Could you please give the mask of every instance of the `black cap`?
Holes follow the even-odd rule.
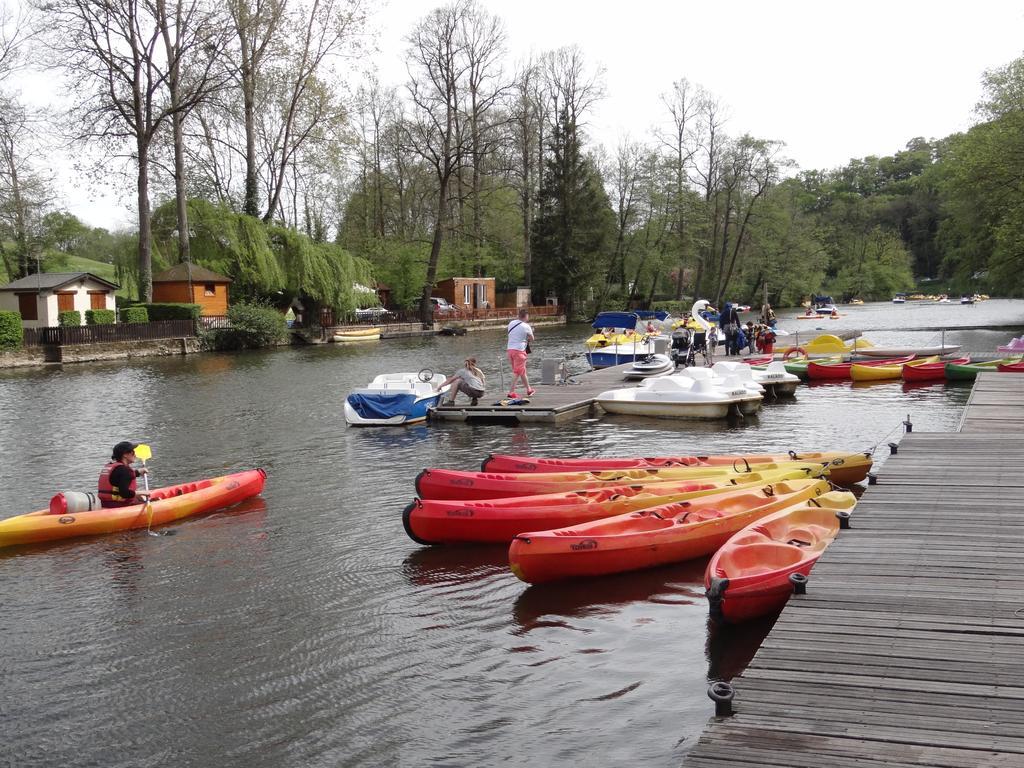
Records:
[[[124,454],[134,451],[138,444],[126,441],[122,441],[115,445],[112,451],[112,460],[117,461],[121,460]]]

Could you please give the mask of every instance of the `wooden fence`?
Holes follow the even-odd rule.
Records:
[[[196,326],[194,320],[166,320],[142,323],[56,327],[24,329],[23,345],[27,347],[51,345],[69,345],[103,343],[189,337],[196,335]]]

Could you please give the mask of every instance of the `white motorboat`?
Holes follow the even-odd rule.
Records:
[[[762,369],[753,369],[749,364],[733,361],[719,361],[711,368],[721,375],[735,375],[742,379],[749,378],[776,396],[795,395],[796,390],[801,381],[799,377],[786,371],[784,363],[780,361],[773,361]]]
[[[674,376],[664,376],[645,380],[640,386],[606,391],[597,395],[596,402],[609,413],[683,419],[722,419],[742,408],[740,404],[750,398],[751,394],[745,387],[740,386],[730,390],[717,386],[710,380],[697,381],[693,379]]]
[[[921,347],[867,347],[853,350],[855,357],[886,358],[896,358],[914,355],[918,357],[955,355],[960,349],[960,345],[936,345]]]
[[[653,354],[635,361],[630,369],[624,374],[624,378],[628,380],[634,380],[667,374],[672,372],[675,367],[674,362],[667,355],[661,354]]]
[[[353,426],[383,426],[412,424],[424,421],[427,417],[429,409],[436,407],[442,398],[450,389],[452,385],[440,390],[436,389],[447,377],[424,368],[420,373],[410,372],[383,374],[374,378],[367,387],[354,390],[345,398],[344,412],[347,423]]]

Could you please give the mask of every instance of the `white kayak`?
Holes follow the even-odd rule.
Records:
[[[953,355],[960,350],[961,345],[936,345],[923,347],[884,347],[878,346],[855,349],[855,355],[859,357],[884,358],[895,358],[913,355],[920,357]]]
[[[661,354],[653,354],[635,361],[630,369],[628,369],[624,375],[624,379],[631,380],[642,379],[648,377],[661,375],[673,371],[675,366],[673,362],[667,355]]]

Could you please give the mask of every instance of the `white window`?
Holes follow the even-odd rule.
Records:
[[[476,285],[477,301],[477,307],[485,307],[487,302],[487,285],[482,283]]]
[[[464,295],[463,299],[463,303],[467,306],[471,305],[472,299],[472,284],[466,284],[462,286]]]

